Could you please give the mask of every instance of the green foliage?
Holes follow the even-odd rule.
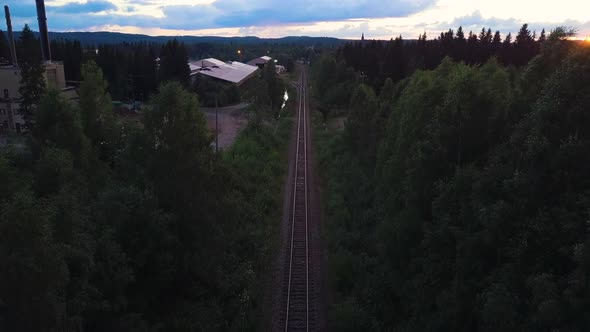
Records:
[[[22,330],[39,331],[58,324],[64,313],[62,301],[68,279],[68,271],[62,252],[54,239],[50,218],[55,212],[41,201],[36,199],[34,193],[27,189],[23,189],[13,195],[11,199],[4,201],[0,218],[0,267],[3,272],[0,276],[3,312],[3,326],[9,330]],[[35,319],[30,318],[34,312]]]
[[[98,150],[98,155],[102,161],[107,161],[114,156],[119,139],[118,127],[112,108],[112,102],[110,96],[107,91],[107,83],[103,76],[102,70],[98,67],[94,61],[90,61],[82,66],[81,70],[83,79],[79,92],[80,101],[79,104],[85,134],[90,140],[94,148]]]
[[[52,60],[63,62],[64,68],[64,72],[66,81],[82,81],[81,70],[84,59],[83,49],[80,41],[76,40],[68,40],[70,39],[60,40],[53,39],[49,42],[51,43]]]
[[[241,87],[243,99],[247,101],[252,105],[252,109],[255,114],[254,122],[259,124],[262,118],[267,117],[278,118],[280,113],[283,102],[284,94],[288,87],[286,83],[276,72],[276,68],[273,62],[269,62],[261,72],[259,77],[252,77]]]
[[[260,330],[261,323],[253,318],[264,309],[262,300],[264,292],[264,277],[270,273],[269,265],[280,246],[279,241],[280,224],[275,221],[281,219],[282,194],[287,165],[286,151],[292,123],[291,118],[282,118],[277,124],[277,131],[268,126],[249,125],[239,136],[235,144],[222,156],[235,182],[231,195],[231,200],[235,206],[239,207],[239,223],[234,225],[231,242],[236,254],[233,258],[238,262],[238,269],[233,281],[235,292],[239,293],[242,299],[240,305],[235,327],[244,330]],[[264,184],[262,189],[260,184]]]
[[[190,78],[190,69],[188,63],[188,55],[184,44],[179,42],[175,39],[163,45],[160,54],[160,59],[158,73],[158,79],[160,83],[171,81],[175,81],[179,82],[184,86],[188,86]]]
[[[332,56],[324,54],[312,67],[313,89],[314,97],[318,100],[320,111],[327,117],[329,110],[343,108],[347,106],[350,96],[350,92],[355,88],[355,75],[353,69],[347,69],[344,63],[338,61]]]
[[[278,113],[283,103],[283,98],[285,89],[285,85],[281,79],[278,76],[276,72],[276,67],[273,61],[269,61],[265,66],[262,72],[262,78],[266,84],[268,91],[269,101],[270,103],[269,108],[273,114]]]
[[[434,71],[419,71],[396,87],[388,82],[378,100],[382,114],[388,117],[386,128],[377,138],[378,153],[375,162],[368,162],[357,142],[376,130],[370,117],[360,115],[373,114],[375,98],[363,86],[353,95],[346,129],[328,141],[327,133],[321,134],[321,159],[327,182],[327,210],[331,284],[336,294],[330,317],[342,330],[459,331],[586,331],[590,326],[586,307],[590,294],[585,276],[588,272],[588,208],[590,185],[584,167],[588,162],[590,139],[583,129],[589,127],[589,49],[547,38],[540,55],[530,63],[522,75],[507,70],[493,60],[478,68],[445,60]],[[526,26],[520,38],[526,44]]]
[[[156,92],[158,83],[157,60],[161,45],[156,45],[141,43],[135,44],[101,45],[84,56],[84,60],[94,60],[102,70],[105,78],[109,84],[109,92],[114,100],[126,101],[129,100],[137,100],[146,102],[152,94]],[[65,63],[67,58],[63,58]]]
[[[521,86],[523,95],[523,103],[532,105],[531,101],[535,100],[539,95],[548,76],[552,74],[556,67],[560,65],[563,60],[570,53],[572,46],[565,38],[568,36],[562,28],[558,28],[552,33],[547,41],[542,46],[540,54],[531,60],[525,68],[523,73]]]
[[[71,103],[56,90],[49,90],[38,106],[38,109],[35,115],[35,129],[33,134],[37,150],[52,147],[64,149],[70,152],[78,167],[88,167],[90,145],[88,137],[84,133],[79,114],[74,108]]]
[[[220,81],[209,77],[205,75],[196,75],[193,84],[193,89],[199,97],[199,101],[206,107],[215,107],[217,101],[217,106],[222,107],[239,103],[241,99],[240,90],[237,85]]]
[[[79,109],[54,90],[46,92],[35,114],[36,124],[30,147],[0,153],[0,267],[0,330],[21,331],[65,330],[90,331],[256,330],[256,320],[262,301],[261,285],[278,237],[277,220],[281,202],[280,197],[286,164],[283,153],[290,131],[289,121],[282,122],[277,133],[265,126],[245,129],[234,147],[224,155],[214,154],[204,115],[198,110],[198,99],[175,82],[165,83],[146,110],[142,126],[118,125],[112,114],[110,98],[101,70],[91,61],[83,67]]]
[[[363,163],[368,163],[368,167],[374,164],[377,151],[377,141],[381,131],[381,127],[378,101],[376,95],[369,86],[362,84],[353,92],[350,101],[349,112],[346,125],[346,137],[351,147],[354,146],[353,151],[359,155],[359,160]]]
[[[351,67],[358,73],[365,83],[377,90],[381,88],[386,80],[391,79],[395,84],[410,76],[417,70],[434,70],[448,57],[457,62],[462,62],[472,65],[481,65],[496,57],[501,64],[522,68],[534,57],[539,54],[540,50],[548,39],[543,30],[539,39],[536,39],[536,33],[530,31],[528,24],[523,24],[515,39],[511,33],[504,36],[488,27],[483,27],[479,34],[469,31],[469,35],[460,26],[456,32],[451,29],[428,41],[426,34],[421,34],[417,41],[408,41],[399,36],[387,42],[362,40],[349,42],[338,49],[336,63],[342,61],[345,67]],[[572,30],[564,28],[557,28],[554,35],[571,36]],[[339,74],[331,72],[331,75],[344,75],[344,71],[340,69]],[[317,97],[324,98],[324,93],[318,93]],[[322,79],[317,79],[316,84],[322,84]],[[344,82],[341,80],[334,83]]]
[[[210,162],[213,158],[213,152],[210,147],[213,139],[206,127],[206,121],[204,115],[198,109],[198,101],[196,97],[183,89],[179,83],[171,82],[161,86],[159,94],[153,99],[151,107],[144,113],[144,120],[149,150],[148,169],[156,185],[156,189],[164,200],[163,204],[169,204],[170,208],[178,204],[182,204],[199,197],[204,197],[205,192],[199,191],[198,187],[206,188],[209,180],[207,176],[211,168]],[[188,215],[197,214],[198,211],[185,211]]]

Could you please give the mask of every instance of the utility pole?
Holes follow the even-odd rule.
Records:
[[[218,97],[216,93],[215,98],[215,114],[216,132],[216,152],[217,154],[219,150],[218,147],[218,138],[219,134],[218,125]]]

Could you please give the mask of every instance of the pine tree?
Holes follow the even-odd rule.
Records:
[[[493,38],[492,43],[492,50],[493,54],[496,54],[500,48],[502,43],[501,36],[499,31],[496,31]]]
[[[466,61],[466,43],[465,34],[463,30],[462,26],[460,26],[457,31],[455,39],[453,41],[453,48],[451,54],[452,58],[457,61]]]
[[[513,52],[512,35],[513,34],[509,33],[508,34],[505,38],[501,46],[499,53],[499,58],[503,64],[507,65],[512,64],[514,63]]]
[[[462,26],[460,26],[457,31],[456,35],[456,39],[459,41],[464,41],[465,39],[465,34],[464,34]]]
[[[528,24],[525,23],[521,28],[515,40],[516,44],[524,45],[528,44],[533,41],[531,33],[529,29],[528,28]]]
[[[478,35],[473,33],[471,30],[467,41],[467,50],[466,59],[467,63],[474,64],[478,62],[478,49],[479,45],[478,39]]]
[[[491,29],[488,28],[487,31],[484,26],[484,29],[483,27],[479,36],[479,48],[478,52],[479,58],[477,62],[482,63],[486,61],[491,55],[492,51],[491,49],[492,39],[493,38],[492,34]]]
[[[159,82],[176,81],[180,82],[184,86],[188,86],[190,78],[190,68],[188,64],[188,56],[186,48],[184,44],[175,39],[162,46],[160,57],[160,65],[158,73],[159,78]]]
[[[41,56],[38,39],[34,35],[31,29],[26,24],[20,36],[20,51],[19,63],[21,70],[21,84],[19,91],[21,95],[20,112],[23,116],[26,122],[28,127],[31,127],[33,113],[36,106],[39,102],[45,91],[46,83],[43,76],[44,72],[44,66],[41,61]]]
[[[446,34],[446,38],[449,40],[452,40],[454,37],[454,31],[451,29],[450,28]]]
[[[486,42],[486,31],[485,27],[483,27],[480,33],[479,38],[480,43],[482,43],[482,44]]]
[[[514,53],[514,64],[518,66],[522,66],[529,62],[534,56],[536,52],[534,38],[531,32],[528,28],[528,24],[523,24],[516,38]]]
[[[505,39],[503,43],[505,45],[503,46],[511,45],[512,41],[512,34],[510,33],[509,32]]]
[[[545,29],[542,29],[542,31],[538,41],[541,45],[542,44],[546,41],[546,34]]]

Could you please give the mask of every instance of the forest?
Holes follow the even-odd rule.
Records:
[[[424,34],[417,40],[355,41],[333,49],[307,48],[297,44],[255,44],[243,49],[244,58],[270,54],[284,63],[302,58],[311,59],[313,106],[322,113],[314,119],[314,141],[322,177],[329,292],[329,329],[336,331],[590,331],[590,180],[587,169],[590,159],[590,46],[573,40],[574,31],[564,27],[537,34],[525,25],[514,37],[484,28],[478,33],[449,30],[431,40]],[[43,83],[37,38],[27,26],[16,41],[22,73],[22,112],[32,127],[23,144],[0,149],[0,331],[260,331],[264,279],[277,246],[291,119],[277,116],[286,86],[275,74],[271,65],[241,90],[190,80],[188,59],[212,56],[231,61],[243,45],[238,43],[126,42],[88,46],[79,41],[60,39],[51,41],[55,60],[64,61],[67,81],[79,87],[79,104],[73,104]],[[217,152],[213,147],[214,138],[199,107],[212,105],[219,97],[221,104],[241,99],[252,102],[254,117],[231,148]],[[146,102],[139,122],[125,121],[113,112],[113,100]],[[0,32],[0,57],[9,58],[6,37]],[[342,130],[331,124],[343,120]],[[224,90],[213,97],[211,89]]]
[[[428,39],[426,33],[420,35],[418,40],[405,40],[401,35],[389,41],[371,40],[352,41],[337,49],[335,57],[327,58],[316,57],[314,62],[324,60],[316,69],[324,72],[319,77],[316,95],[320,98],[318,106],[323,113],[348,106],[351,84],[357,81],[362,81],[378,92],[389,78],[395,83],[411,75],[417,70],[435,70],[445,58],[471,65],[483,64],[493,57],[498,63],[509,68],[521,68],[540,52],[548,37],[544,29],[538,34],[530,31],[525,23],[514,38],[510,32],[503,37],[499,31],[493,32],[491,28],[483,28],[479,34],[471,31],[467,34],[461,26],[456,31],[450,29],[434,39]],[[567,28],[563,28],[564,32],[569,32]]]
[[[153,38],[143,39],[133,35],[121,35],[129,38],[120,40],[110,34],[94,43],[90,43],[94,34],[84,33],[53,33],[50,41],[53,60],[63,62],[68,86],[79,86],[81,79],[81,68],[84,63],[92,60],[100,67],[108,84],[108,91],[113,100],[125,102],[136,101],[147,102],[156,91],[159,85],[175,74],[159,70],[160,65],[159,61],[176,52],[189,60],[197,60],[212,57],[225,61],[239,61],[244,62],[269,54],[292,73],[295,59],[308,57],[312,51],[300,44],[309,40],[302,38],[265,40],[242,38],[182,38],[178,39],[164,38]],[[196,81],[193,85],[189,80],[190,71],[187,66],[176,70],[187,70],[181,80],[186,88],[201,95],[210,88],[210,82],[206,82],[200,87]],[[16,41],[17,55],[27,57],[41,53],[37,46],[26,49],[22,46],[23,32],[18,32]],[[0,30],[0,62],[10,62],[10,51],[5,33]],[[334,41],[314,38],[308,41],[317,43],[319,49],[330,46]],[[235,91],[226,91],[221,101],[235,102]],[[37,34],[29,29],[24,37],[37,40]],[[207,99],[200,102],[210,106],[214,106],[214,101],[206,95]],[[108,43],[108,36],[112,37]],[[72,37],[80,37],[80,40]]]
[[[430,41],[424,35],[416,42],[403,42],[401,38],[388,42],[366,41],[349,43],[335,52],[317,57],[312,65],[316,106],[325,116],[316,118],[315,137],[323,176],[330,293],[329,324],[334,331],[590,331],[590,180],[587,169],[590,153],[590,45],[572,40],[575,31],[561,27],[537,37],[525,25],[513,42],[510,34],[503,39],[484,27],[481,34],[465,37],[462,29],[447,32]],[[344,129],[338,130],[330,123],[344,118]]]
[[[83,60],[78,71],[72,69],[70,79],[79,79],[79,103],[73,103],[44,84],[38,51],[39,42],[27,26],[20,35],[17,47],[23,56],[19,62],[23,73],[21,91],[31,129],[22,145],[2,146],[0,152],[0,331],[257,331],[264,293],[263,280],[277,245],[282,186],[287,166],[286,147],[291,125],[289,116],[275,121],[276,108],[268,105],[275,92],[281,97],[285,91],[271,66],[273,77],[266,72],[258,80],[265,84],[255,108],[260,121],[253,121],[241,132],[234,145],[217,153],[213,147],[214,135],[207,129],[205,116],[199,109],[199,98],[188,86],[188,57],[185,45],[174,40],[160,46],[160,66],[145,91],[149,91],[149,106],[143,108],[141,122],[125,121],[114,114],[112,102],[108,73],[99,63],[110,56],[110,48],[100,49],[97,57]],[[82,49],[77,42],[54,42],[54,54],[70,64],[79,62]],[[131,57],[148,60],[147,52],[125,53]],[[111,65],[103,63],[111,71]]]

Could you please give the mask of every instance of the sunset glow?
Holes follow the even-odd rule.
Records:
[[[280,37],[292,35],[325,36],[356,39],[363,33],[370,39],[388,39],[401,34],[407,38],[416,38],[425,31],[429,37],[433,37],[450,28],[456,29],[461,25],[466,32],[472,31],[477,32],[483,27],[499,30],[503,35],[517,32],[523,23],[528,23],[531,31],[551,30],[560,25],[576,28],[580,40],[590,34],[590,21],[586,13],[590,12],[590,0],[563,0],[559,2],[524,0],[497,0],[493,2],[477,2],[469,0],[389,0],[385,2],[374,0],[355,1],[323,0],[299,0],[297,7],[283,0],[261,0],[253,1],[231,0],[46,0],[49,28],[53,31],[108,31],[157,35],[199,35]],[[21,26],[26,23],[36,28],[35,4],[34,0],[6,0],[7,4],[11,7],[14,26]]]

